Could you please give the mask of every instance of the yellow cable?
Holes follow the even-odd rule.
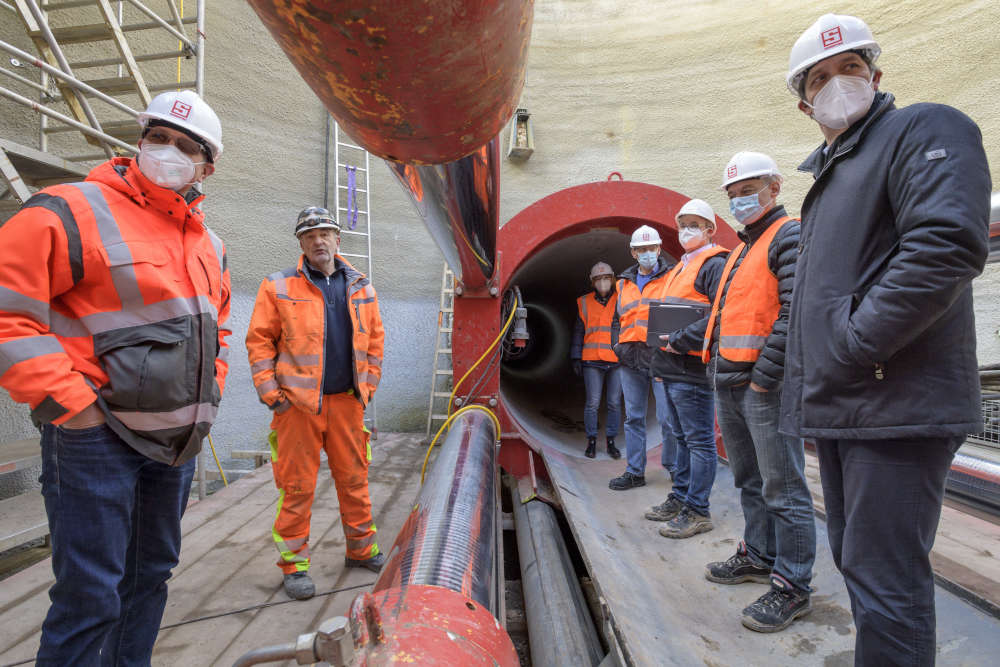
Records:
[[[228,487],[228,482],[225,475],[218,457],[210,434],[209,433],[208,439],[212,453],[221,476],[224,486]]]
[[[427,448],[421,471],[421,484],[423,483],[431,451],[441,434],[451,423],[456,417],[470,410],[481,410],[486,412],[492,420],[496,429],[497,438],[499,439],[501,431],[499,421],[496,415],[490,409],[485,406],[477,404],[470,404],[460,409],[453,414],[449,416],[439,429]]]
[[[513,321],[519,304],[516,298],[510,314],[500,333],[486,350],[454,386],[449,398],[448,409],[447,411],[450,415],[453,405],[453,401],[458,389],[464,381],[469,375],[495,347],[507,332]]]

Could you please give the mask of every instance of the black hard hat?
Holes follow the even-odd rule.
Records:
[[[320,207],[312,206],[304,209],[299,213],[296,224],[295,231],[296,238],[308,230],[326,228],[333,229],[340,233],[341,227],[332,214],[327,209]]]

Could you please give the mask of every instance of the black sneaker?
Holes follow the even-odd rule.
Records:
[[[710,581],[722,584],[737,584],[745,582],[770,583],[771,568],[761,564],[750,556],[743,542],[741,542],[735,555],[724,562],[711,562],[706,566],[705,577]]]
[[[365,568],[375,573],[379,573],[386,561],[386,557],[384,553],[380,553],[370,558],[361,560],[349,558],[345,557],[345,567]]]
[[[596,437],[588,437],[588,443],[585,452],[585,456],[589,458],[595,458],[596,454]]]
[[[609,483],[609,488],[613,490],[627,490],[633,488],[641,487],[645,485],[645,480],[643,475],[634,475],[626,470],[622,475],[613,479]]]
[[[742,624],[753,631],[767,633],[780,631],[786,628],[796,619],[807,614],[811,611],[810,593],[795,588],[782,578],[777,576],[772,576],[770,590],[742,611]]]
[[[619,450],[616,446],[614,437],[607,437],[607,452],[610,458],[617,460],[621,458],[621,454]]]
[[[713,530],[714,526],[709,515],[704,515],[685,505],[678,515],[668,522],[666,526],[659,529],[659,534],[664,537],[676,539],[682,539]]]
[[[660,505],[653,506],[649,512],[644,515],[647,520],[662,522],[669,521],[675,518],[680,512],[685,505],[672,494]]]

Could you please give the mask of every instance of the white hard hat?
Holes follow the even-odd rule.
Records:
[[[871,64],[880,56],[881,50],[866,22],[853,16],[846,15],[824,14],[798,38],[792,49],[790,55],[786,83],[790,91],[798,97],[801,80],[813,65],[831,56],[847,51],[862,51]]]
[[[662,244],[662,241],[656,229],[647,225],[643,225],[634,231],[631,237],[630,247],[646,246],[647,245]]]
[[[709,204],[705,201],[700,199],[691,199],[682,206],[675,216],[675,221],[679,222],[679,218],[683,215],[692,215],[700,217],[708,221],[715,227],[715,215],[713,210]]]
[[[221,139],[221,124],[217,115],[205,101],[193,90],[166,91],[158,95],[151,101],[147,109],[138,115],[137,119],[140,125],[145,129],[150,121],[157,120],[165,122],[183,129],[202,139],[210,149],[212,162],[222,154],[223,146]]]
[[[729,184],[748,179],[769,176],[776,177],[780,180],[782,178],[776,163],[772,158],[763,153],[748,151],[742,151],[735,154],[728,163],[724,171],[721,189],[725,190]]]
[[[614,276],[614,272],[611,266],[604,262],[598,262],[591,268],[589,276],[591,280],[592,280],[599,276],[606,275]]]

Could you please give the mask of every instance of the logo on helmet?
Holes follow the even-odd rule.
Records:
[[[843,43],[843,39],[840,26],[836,26],[821,33],[821,38],[824,50],[832,47],[840,45]]]
[[[178,100],[174,102],[174,103],[169,114],[182,119],[187,119],[193,107]]]
[[[648,232],[644,232],[643,235],[643,240],[647,241],[650,240],[650,235]]]
[[[727,168],[727,178],[731,178],[736,176],[737,174],[737,167],[736,165],[732,165]]]

